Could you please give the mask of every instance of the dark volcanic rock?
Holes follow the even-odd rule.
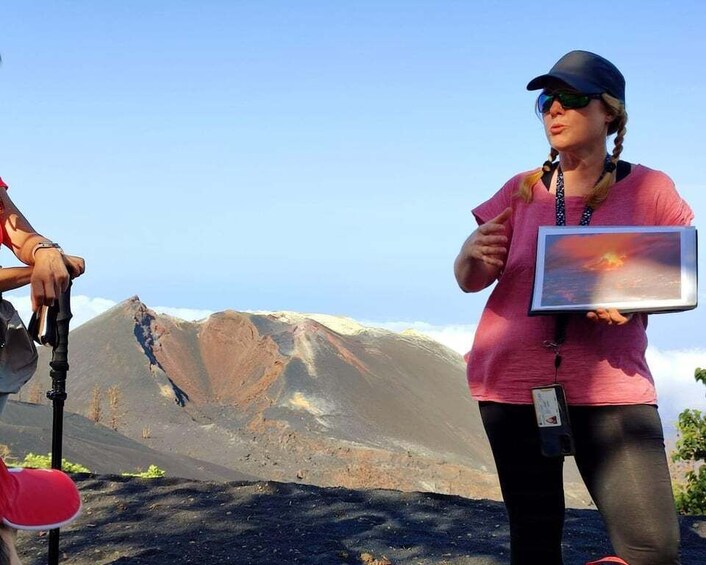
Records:
[[[66,565],[155,565],[196,564],[283,565],[296,564],[319,565],[499,565],[508,563],[509,536],[502,503],[435,494],[407,493],[389,490],[355,490],[266,482],[215,483],[169,479],[142,480],[122,477],[76,476],[84,501],[83,516],[61,532],[60,547]],[[598,513],[590,510],[569,510],[566,523],[564,547],[565,565],[583,565],[586,561],[611,553]],[[705,517],[682,517],[682,565],[706,564]],[[20,533],[19,546],[25,565],[46,564],[47,537],[33,533]]]

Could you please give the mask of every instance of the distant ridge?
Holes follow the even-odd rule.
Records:
[[[87,415],[95,386],[104,391],[115,385],[119,391],[122,416],[117,430],[138,443],[168,454],[188,456],[263,479],[355,488],[392,488],[409,491],[427,491],[497,499],[499,494],[493,461],[474,401],[467,391],[464,360],[456,352],[417,332],[398,333],[362,325],[348,318],[287,312],[220,312],[194,323],[155,313],[134,296],[72,331],[69,348],[70,378],[67,410]],[[42,350],[40,366],[47,366],[50,351]],[[574,502],[585,505],[585,497]]]

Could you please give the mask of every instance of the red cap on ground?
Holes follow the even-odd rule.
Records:
[[[5,524],[15,529],[28,530],[47,530],[61,527],[71,522],[80,514],[81,502],[77,487],[69,476],[60,470],[7,468],[2,460],[0,460],[0,517]]]

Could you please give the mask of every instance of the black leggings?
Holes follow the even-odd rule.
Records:
[[[576,462],[586,486],[603,518],[616,555],[633,565],[678,565],[679,530],[665,451],[661,422],[655,405],[623,405],[592,407],[570,407],[570,419],[576,446]],[[510,524],[512,565],[562,565],[561,542],[565,509],[562,472],[563,458],[551,459],[541,455],[533,406],[480,402],[480,412],[494,456]]]

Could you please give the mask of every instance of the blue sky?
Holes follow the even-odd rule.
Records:
[[[288,310],[334,314],[381,323],[425,323],[437,328],[472,327],[488,294],[465,295],[456,288],[450,267],[459,247],[474,225],[469,209],[492,195],[514,173],[540,165],[548,150],[526,83],[571,49],[593,50],[615,62],[627,78],[628,130],[623,157],[668,172],[697,214],[697,227],[706,214],[706,195],[702,171],[706,44],[703,38],[706,9],[700,1],[643,1],[571,3],[430,0],[331,2],[169,0],[107,2],[3,1],[0,82],[0,174],[11,187],[11,195],[39,231],[60,242],[67,251],[87,257],[87,274],[76,283],[74,292],[107,305],[138,294],[146,304],[197,310]],[[662,350],[706,350],[703,340],[704,308],[689,313],[653,316],[650,343]],[[1,264],[13,264],[6,249]]]

